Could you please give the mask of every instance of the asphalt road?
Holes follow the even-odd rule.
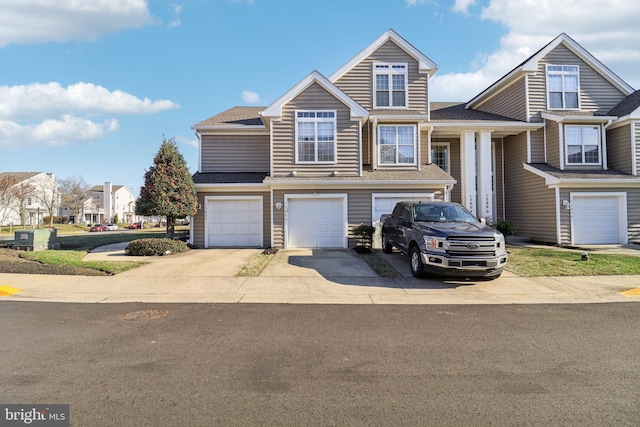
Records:
[[[0,302],[0,403],[69,403],[72,426],[137,426],[288,425],[303,426],[352,425],[454,425],[561,425],[566,426],[639,425],[640,417],[640,303],[569,305],[397,306],[202,304],[73,304]],[[121,320],[122,315],[141,310],[167,310],[166,315],[154,320]]]

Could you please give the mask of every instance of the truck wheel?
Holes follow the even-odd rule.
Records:
[[[417,246],[412,246],[409,253],[410,255],[410,264],[412,275],[417,278],[424,278],[426,275],[422,261],[420,250]]]
[[[381,236],[382,244],[382,249],[383,253],[387,254],[391,254],[393,250],[393,246],[389,243],[383,231],[382,234],[382,238]]]

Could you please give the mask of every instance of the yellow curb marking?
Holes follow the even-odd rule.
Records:
[[[10,296],[14,294],[18,293],[21,291],[19,289],[8,286],[0,286],[0,296]]]
[[[621,295],[629,297],[639,297],[640,295],[640,288],[633,288],[635,289],[630,289],[619,293],[621,294]]]

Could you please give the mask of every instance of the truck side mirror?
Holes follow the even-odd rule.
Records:
[[[398,220],[398,224],[401,226],[406,227],[410,226],[410,222],[403,217],[399,217]]]
[[[486,225],[487,221],[486,222],[486,218],[482,217],[484,218],[479,218],[479,222],[484,225]]]

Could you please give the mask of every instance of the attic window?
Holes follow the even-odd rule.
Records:
[[[381,108],[390,107],[397,108],[402,108],[407,106],[407,63],[374,63],[373,67],[374,71],[374,108]]]
[[[576,65],[547,65],[547,81],[548,109],[579,109],[579,67]]]

